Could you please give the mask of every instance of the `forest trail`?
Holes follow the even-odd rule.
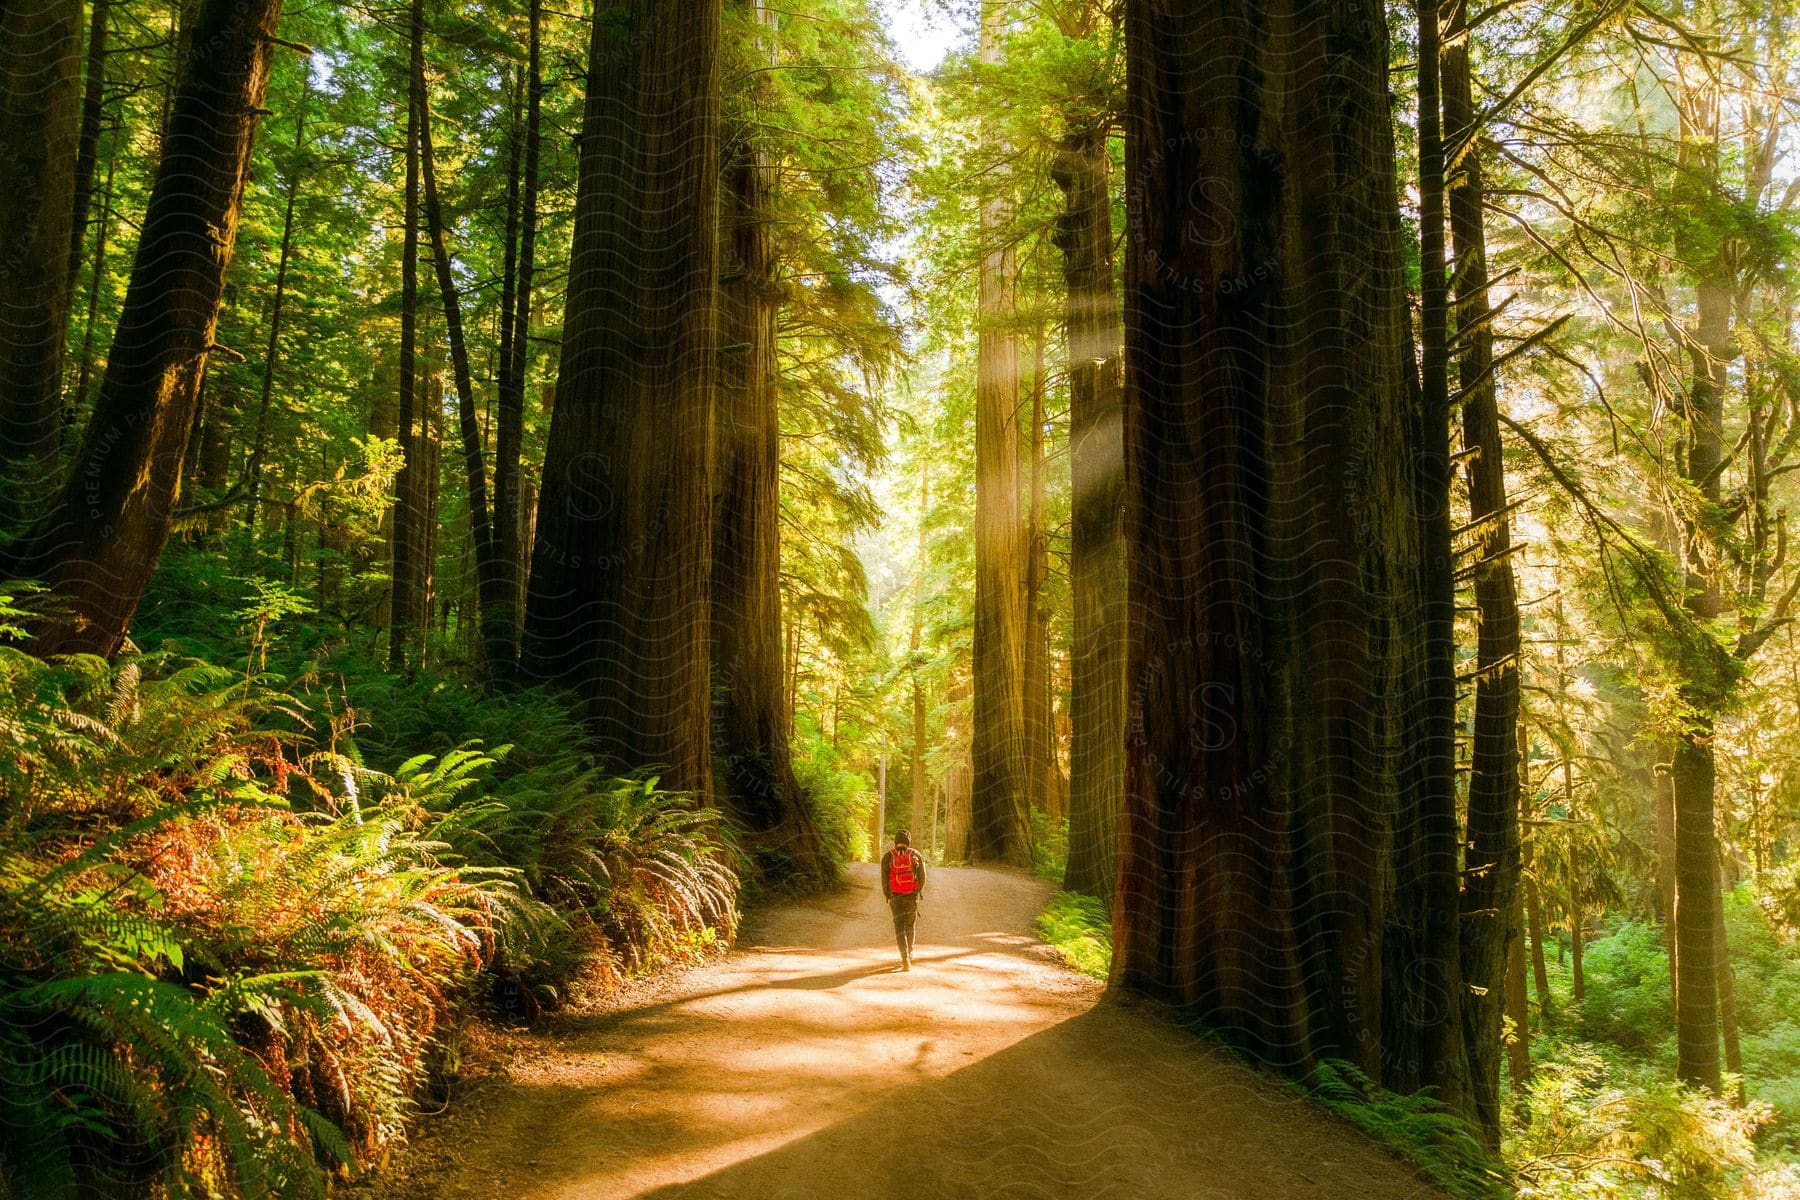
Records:
[[[565,1015],[523,1039],[502,1074],[458,1097],[443,1120],[427,1123],[399,1172],[376,1183],[387,1200],[608,1200],[639,1197],[770,1198],[1107,1197],[1194,1200],[1385,1200],[1438,1194],[1347,1126],[1192,1036],[1131,1008],[1099,1004],[1099,986],[1063,967],[1052,950],[1029,933],[1051,886],[1020,872],[942,868],[931,871],[912,974],[897,973],[891,925],[873,865],[852,864],[847,890],[814,901],[776,905],[751,917],[735,951],[716,965],[690,970],[605,1012]]]

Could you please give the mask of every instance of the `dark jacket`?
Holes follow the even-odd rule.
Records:
[[[914,874],[918,885],[910,897],[915,901],[920,897],[925,889],[926,879],[926,871],[923,857],[908,846],[901,851],[912,855]],[[895,898],[891,888],[891,874],[894,849],[883,854],[880,865],[881,882],[884,898],[891,901]]]

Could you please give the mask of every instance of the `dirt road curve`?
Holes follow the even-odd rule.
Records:
[[[915,971],[897,974],[890,926],[872,866],[853,866],[850,890],[818,901],[782,906],[753,917],[736,952],[616,1011],[563,1017],[522,1041],[500,1077],[461,1096],[445,1118],[426,1121],[418,1147],[374,1188],[386,1200],[612,1200],[616,1198],[926,1200],[969,1197],[1209,1200],[1424,1200],[1437,1194],[1348,1128],[1149,1014],[1097,1003],[1098,987],[1067,970],[1028,932],[1050,889],[1022,873],[935,869],[922,907]]]

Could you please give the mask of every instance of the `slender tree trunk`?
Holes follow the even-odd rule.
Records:
[[[168,536],[184,448],[191,433],[198,393],[213,339],[268,72],[280,0],[207,0],[199,10],[196,37],[208,52],[191,55],[173,104],[163,154],[152,185],[131,278],[92,420],[62,493],[29,534],[0,555],[0,577],[43,579],[68,605],[75,619],[49,621],[34,631],[32,650],[40,654],[86,651],[111,655],[117,648]],[[55,273],[64,276],[67,230],[58,229]]]
[[[0,162],[5,164],[4,184],[0,186],[0,532],[15,532],[40,512],[49,495],[60,442],[61,368],[72,274],[69,268],[70,219],[76,184],[78,77],[82,7],[79,0],[21,0],[0,6]]]
[[[521,460],[538,208],[542,83],[541,66],[543,0],[530,0],[523,167],[520,187],[518,260],[516,287],[501,318],[512,330],[502,357],[495,439],[495,496],[494,507],[496,556],[509,601],[499,617],[509,631],[508,670],[516,669],[516,653],[527,541],[523,532],[527,522]]]
[[[1248,0],[1197,6],[1170,0],[1127,0],[1129,246],[1124,435],[1130,554],[1130,721],[1112,985],[1174,1002],[1258,1059],[1297,1074],[1324,1057],[1346,1057],[1383,1084],[1461,1091],[1453,830],[1445,854],[1441,801],[1452,794],[1448,646],[1434,646],[1421,614],[1437,607],[1448,552],[1419,503],[1444,481],[1444,430],[1429,439],[1410,372],[1383,11],[1371,0],[1323,13],[1297,0]],[[1403,879],[1442,907],[1409,912],[1397,890]],[[1404,971],[1389,970],[1396,943],[1421,952]],[[1430,825],[1424,836],[1395,837],[1404,822]]]
[[[397,670],[408,669],[411,643],[421,634],[419,612],[422,593],[421,515],[415,502],[419,487],[417,388],[417,356],[419,145],[424,23],[422,0],[413,0],[409,28],[408,100],[402,254],[402,306],[397,435],[403,458],[396,482],[396,501],[393,512],[393,546],[389,648],[390,665]]]
[[[970,849],[971,859],[1027,865],[1031,859],[1029,808],[1031,785],[1024,721],[1025,558],[1019,508],[1019,358],[1017,338],[1011,326],[1015,315],[1018,268],[1012,244],[1012,203],[1005,193],[1008,178],[1002,170],[980,207],[981,262],[978,283],[978,331],[975,450],[976,469],[973,754]],[[978,56],[990,68],[1001,63],[1004,0],[982,0]]]
[[[268,439],[269,414],[271,410],[294,229],[294,219],[305,159],[305,111],[310,92],[310,74],[303,74],[300,107],[297,113],[293,156],[289,167],[277,271],[271,304],[258,408],[249,463],[246,470],[247,511],[245,517],[248,529],[253,533],[260,515],[261,484]]]
[[[1682,689],[1691,714],[1676,739],[1672,773],[1674,791],[1677,987],[1676,999],[1678,1075],[1683,1081],[1718,1093],[1721,1086],[1719,988],[1716,934],[1719,902],[1716,867],[1714,714],[1720,706],[1722,682],[1701,676],[1704,668]],[[1722,427],[1727,364],[1735,353],[1731,328],[1731,292],[1722,260],[1708,266],[1696,290],[1696,323],[1691,340],[1692,370],[1684,424],[1686,477],[1707,512],[1717,512],[1721,500],[1720,467],[1725,451]],[[1684,517],[1684,555],[1687,578],[1687,608],[1703,630],[1720,616],[1724,604],[1716,568],[1709,561],[1714,549],[1702,515]]]
[[[80,274],[104,111],[110,0],[92,0],[76,159],[66,285],[71,293]]]
[[[73,440],[82,413],[87,407],[93,364],[93,343],[98,316],[99,290],[106,266],[108,234],[113,212],[113,182],[118,159],[118,132],[116,128],[109,145],[105,186],[96,236],[93,264],[89,277],[86,311],[83,321],[83,336],[74,389],[65,400],[61,419],[62,427],[60,441],[65,447]]]
[[[713,683],[719,702],[714,715],[716,793],[742,826],[752,849],[767,874],[816,883],[835,879],[835,869],[793,769],[783,713],[780,571],[780,434],[776,337],[781,288],[771,223],[776,172],[753,127],[731,139],[738,148],[725,173],[722,205],[720,314],[725,350],[720,359],[717,402],[711,629]],[[775,61],[773,14],[762,0],[738,0],[762,38],[763,58]]]
[[[1718,972],[1718,991],[1724,1055],[1724,1071],[1736,1078],[1734,1097],[1740,1108],[1746,1101],[1741,1043],[1735,1001],[1735,979],[1730,957],[1722,898],[1725,882],[1721,863],[1718,885],[1722,899],[1715,906],[1715,950]]]
[[[912,618],[908,645],[912,727],[911,766],[911,831],[916,842],[927,836],[927,824],[932,819],[931,806],[927,794],[926,769],[927,709],[920,671],[924,622],[924,588],[928,557],[927,518],[930,511],[930,472],[921,472],[916,569],[912,592]]]
[[[574,691],[600,744],[622,767],[659,769],[670,787],[706,794],[712,779],[710,632],[712,414],[717,374],[717,273],[720,0],[628,0],[594,23],[561,366],[544,470],[522,657],[526,674]]]
[[[1675,928],[1676,898],[1675,864],[1676,860],[1674,779],[1671,771],[1667,775],[1666,787],[1663,773],[1657,775],[1654,799],[1657,844],[1656,877],[1663,939],[1668,958],[1672,1007],[1678,1006],[1679,986],[1679,962]]]
[[[1529,1008],[1526,977],[1525,916],[1522,888],[1514,890],[1504,976],[1504,1011],[1513,1028],[1512,1038],[1507,1044],[1508,1072],[1516,1110],[1521,1110],[1532,1075]]]
[[[1457,362],[1464,448],[1473,451],[1467,471],[1470,522],[1482,522],[1472,553],[1478,629],[1461,916],[1464,1037],[1469,1057],[1472,1109],[1490,1150],[1498,1150],[1501,1126],[1499,1055],[1511,922],[1520,871],[1519,830],[1520,626],[1513,570],[1504,462],[1493,368],[1493,345],[1483,209],[1483,177],[1468,49],[1467,0],[1452,0],[1441,64],[1447,148],[1448,205],[1454,257],[1452,287],[1461,353]]]
[[[1117,871],[1117,829],[1123,793],[1127,699],[1125,665],[1125,546],[1122,526],[1124,471],[1120,421],[1122,374],[1121,320],[1113,261],[1107,114],[1089,114],[1066,134],[1052,165],[1052,176],[1065,195],[1055,237],[1063,256],[1070,399],[1070,435],[1073,485],[1071,575],[1073,619],[1070,706],[1069,848],[1064,887],[1111,902]]]
[[[487,478],[470,361],[437,183],[429,97],[420,59],[421,78],[414,83],[419,97],[420,150],[426,225],[442,302],[458,404],[458,424],[462,447],[476,579],[477,616],[484,660],[491,675],[504,678],[512,661],[509,588],[498,563],[488,499]]]

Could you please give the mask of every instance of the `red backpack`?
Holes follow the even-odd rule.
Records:
[[[918,883],[914,865],[914,852],[909,848],[897,848],[890,857],[889,889],[894,895],[912,895],[917,889]]]

